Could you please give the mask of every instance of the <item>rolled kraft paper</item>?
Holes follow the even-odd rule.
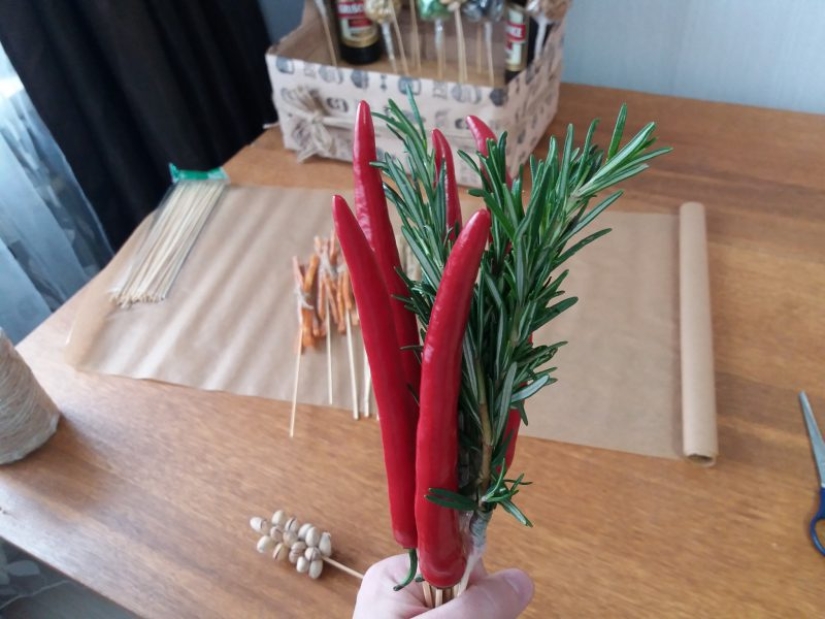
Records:
[[[4,332],[0,329],[0,465],[21,459],[47,441],[55,432],[60,415],[58,408],[36,380],[29,367],[18,353]]]
[[[681,366],[683,441],[684,454],[689,460],[705,466],[713,466],[718,452],[712,339],[712,329],[705,215],[703,204],[691,202],[683,204],[680,210],[680,331],[682,362]]]

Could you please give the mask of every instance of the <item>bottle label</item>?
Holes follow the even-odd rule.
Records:
[[[379,37],[379,30],[375,23],[366,17],[363,0],[339,0],[336,4],[342,42],[345,46],[361,48],[370,46],[377,42]]]
[[[516,5],[508,5],[507,9],[506,28],[506,67],[507,71],[516,73],[524,70],[527,64],[528,52],[527,46],[528,42],[528,38],[529,18],[524,8]]]

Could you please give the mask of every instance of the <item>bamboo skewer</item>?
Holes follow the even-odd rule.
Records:
[[[410,75],[409,67],[407,61],[403,40],[396,12],[394,0],[390,0],[389,4],[392,16],[391,19],[392,23],[398,42],[403,71],[405,75]]]
[[[363,580],[365,575],[357,571],[344,565],[337,561],[328,557],[323,557],[324,562],[335,568],[340,570],[358,579]]]
[[[484,25],[485,43],[487,61],[489,84],[491,87],[495,86],[495,72],[492,49],[493,33],[493,24],[489,21],[485,21]]]
[[[364,416],[368,418],[370,417],[371,407],[371,372],[366,353],[364,349],[364,356],[363,360],[364,364],[363,377],[364,375],[363,395],[362,408],[364,412]]]
[[[315,249],[320,258],[320,273],[318,280],[319,299],[318,304],[320,318],[324,325],[324,332],[326,343],[328,403],[333,405],[333,381],[331,319],[331,304],[330,299],[334,299],[334,290],[331,282],[332,274],[332,266],[329,258],[330,252],[330,241],[315,237]]]
[[[410,0],[409,4],[410,8],[411,24],[411,51],[416,72],[420,74],[421,68],[421,52],[416,5],[416,0]]]
[[[358,395],[357,380],[355,369],[355,364],[354,347],[352,333],[354,305],[352,299],[352,295],[349,274],[345,267],[339,270],[339,277],[338,288],[340,301],[339,302],[339,310],[343,317],[345,336],[346,334],[348,359],[350,374],[351,394],[353,417],[355,420],[359,419]]]
[[[357,383],[354,365],[354,350],[352,336],[352,329],[350,313],[345,311],[346,334],[347,340],[348,359],[350,368],[352,405],[353,407],[353,418],[358,421],[359,418]]]
[[[480,21],[477,25],[475,41],[476,41],[476,48],[475,52],[476,58],[476,73],[480,75],[483,73],[484,51],[483,52],[484,32],[484,24]]]
[[[296,417],[298,392],[302,354],[301,347],[301,333],[299,329],[298,336],[298,347],[296,355],[296,360],[292,398],[292,403],[290,416],[289,433],[289,438],[294,438],[294,433]]]
[[[326,320],[326,342],[327,364],[327,375],[328,397],[328,401],[330,405],[333,404],[333,371],[331,345],[331,335],[330,320],[329,301],[327,297],[326,305],[327,303]]]
[[[446,60],[444,28],[443,20],[439,19],[434,20],[436,53],[437,57],[437,75],[439,80],[443,80],[446,67]]]
[[[422,582],[423,593],[424,592],[425,603],[428,608],[433,608],[434,606],[433,594],[432,587],[426,582]]]
[[[466,53],[466,48],[463,30],[463,22],[461,15],[460,5],[455,2],[454,7],[455,21],[458,50],[459,80],[460,83],[466,83],[468,80],[468,75]]]
[[[303,290],[305,277],[297,257],[293,257],[293,275],[295,282],[296,304],[297,309],[298,327],[296,347],[296,359],[289,428],[289,436],[293,439],[296,417],[298,392],[300,377],[301,360],[303,348],[304,335],[303,330],[303,307],[305,303],[303,296]]]
[[[393,40],[391,29],[391,25],[387,22],[381,24],[381,30],[387,56],[390,61],[393,74],[394,73],[398,73],[398,69]]]

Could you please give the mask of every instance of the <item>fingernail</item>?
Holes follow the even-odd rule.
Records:
[[[534,586],[532,581],[528,575],[521,570],[515,569],[505,570],[503,574],[505,580],[516,592],[525,605],[529,602],[533,595]]]

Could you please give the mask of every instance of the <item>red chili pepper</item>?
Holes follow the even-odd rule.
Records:
[[[477,150],[484,156],[488,156],[487,140],[497,141],[497,137],[490,127],[483,121],[475,116],[471,115],[466,117],[466,122],[475,140]],[[505,177],[508,186],[512,187],[512,179],[509,172],[505,171]]]
[[[456,227],[461,225],[461,213],[458,186],[456,179],[452,151],[448,142],[440,130],[434,129],[432,133],[432,140],[434,148],[436,171],[439,175],[442,167],[442,161],[445,168],[446,214],[447,229],[452,230],[450,238],[455,239],[457,234]]]
[[[506,470],[509,470],[515,453],[516,445],[521,422],[521,416],[518,409],[511,409],[508,414],[508,418],[505,425],[504,434],[505,438],[509,437],[509,441],[505,455],[505,464]],[[533,337],[531,333],[529,340],[532,345]]]
[[[369,106],[364,100],[358,106],[354,131],[353,152],[353,171],[357,219],[373,251],[391,302],[394,329],[399,346],[403,348],[401,365],[407,382],[417,394],[420,382],[420,365],[414,350],[419,344],[418,326],[415,316],[398,297],[406,298],[410,293],[399,273],[400,263],[395,237],[389,217],[380,170],[371,165],[377,158],[374,129]]]
[[[460,233],[446,263],[434,303],[423,348],[420,410],[416,446],[416,482],[415,513],[418,532],[418,548],[421,571],[426,580],[436,587],[445,588],[457,584],[462,577],[466,563],[456,510],[438,505],[425,497],[433,489],[443,489],[454,492],[458,490],[458,403],[461,379],[462,345],[479,264],[490,233],[491,217],[488,211],[480,210],[471,217]]]
[[[509,470],[513,460],[515,452],[519,429],[520,429],[521,416],[518,409],[511,409],[508,414],[508,418],[505,425],[504,432],[504,438],[509,440],[505,454],[505,472]]]
[[[401,546],[410,549],[418,546],[414,508],[415,476],[416,404],[412,394],[407,387],[405,378],[396,370],[401,364],[402,353],[396,339],[390,297],[384,284],[377,262],[364,233],[346,202],[340,195],[333,196],[333,217],[338,238],[350,273],[353,290],[361,320],[361,330],[371,370],[373,388],[380,415],[380,423],[388,485],[391,517],[394,537]]]

